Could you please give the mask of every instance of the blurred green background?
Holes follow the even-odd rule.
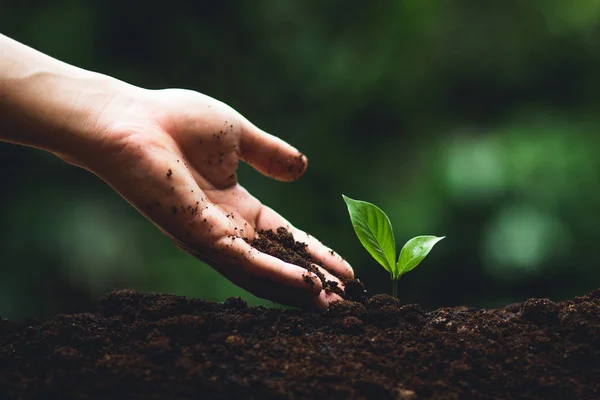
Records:
[[[303,178],[292,185],[269,180],[243,165],[240,172],[241,183],[262,201],[345,256],[371,292],[391,292],[387,273],[362,249],[352,229],[341,193],[378,204],[391,218],[399,245],[416,234],[447,235],[423,264],[400,281],[400,299],[429,307],[463,305],[491,307],[536,296],[561,300],[600,287],[599,253],[600,221],[600,2],[596,0],[410,1],[303,1],[299,0],[126,2],[111,0],[74,1],[2,0],[0,26],[3,33],[64,61],[149,88],[179,87],[197,90],[228,103],[264,129],[292,143],[308,155],[311,165]],[[99,179],[40,151],[1,143],[0,232],[0,316],[16,319],[89,309],[105,292],[119,288],[166,292],[217,300],[240,295],[253,304],[273,305],[238,289],[205,265],[183,253]]]

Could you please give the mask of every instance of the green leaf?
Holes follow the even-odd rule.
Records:
[[[429,253],[436,243],[445,238],[446,237],[424,236],[417,236],[406,243],[402,249],[393,273],[393,279],[397,279],[402,275],[410,271],[420,264],[420,263]]]
[[[393,230],[389,219],[385,213],[378,207],[370,203],[362,201],[354,200],[342,195],[343,198],[347,205],[353,227],[361,243],[376,261],[378,261],[391,275],[395,264],[396,251]]]

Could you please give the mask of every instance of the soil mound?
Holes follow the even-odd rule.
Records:
[[[222,304],[170,295],[118,291],[105,296],[95,312],[71,315],[60,315],[48,321],[31,321],[21,325],[0,319],[0,399],[60,398],[97,399],[119,398],[140,399],[440,399],[600,399],[600,289],[589,294],[559,304],[546,299],[532,299],[495,310],[479,310],[459,307],[425,311],[417,305],[404,305],[388,295],[377,295],[360,302],[346,301],[334,304],[324,313],[249,307],[240,298],[231,298]]]

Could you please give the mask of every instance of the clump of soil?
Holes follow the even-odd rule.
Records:
[[[338,286],[338,282],[326,279],[325,275],[314,265],[324,266],[321,263],[314,259],[307,250],[307,244],[305,243],[296,241],[291,233],[285,227],[279,227],[276,231],[270,230],[261,230],[258,236],[249,242],[253,247],[262,252],[278,258],[286,262],[300,266],[317,275],[321,281],[324,290],[328,293],[335,293],[346,299],[351,299],[356,301],[360,301],[366,297],[366,292],[362,283],[356,279],[346,280],[338,277],[345,287],[345,289]],[[306,282],[313,282],[309,278]]]
[[[60,315],[50,320],[16,324],[0,319],[0,399],[56,398],[101,399],[118,398],[141,399],[345,399],[600,399],[600,289],[588,294],[559,304],[546,299],[532,299],[495,310],[479,310],[460,307],[425,311],[417,305],[403,305],[388,295],[376,295],[361,303],[347,301],[334,303],[326,313],[320,313],[251,307],[238,297],[217,303],[177,296],[120,291],[106,295],[95,312],[70,315]]]

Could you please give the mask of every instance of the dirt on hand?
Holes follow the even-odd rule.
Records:
[[[362,283],[357,279],[346,280],[338,277],[344,284],[346,288],[345,290],[339,287],[337,282],[326,279],[325,275],[315,267],[315,264],[324,267],[321,263],[313,258],[308,251],[306,244],[295,240],[292,234],[285,227],[279,227],[276,231],[268,230],[262,230],[255,239],[248,241],[253,247],[262,252],[278,258],[286,262],[302,267],[318,276],[322,283],[323,290],[329,293],[333,292],[345,299],[360,300],[366,296],[366,291]],[[309,278],[308,283],[312,282]]]

